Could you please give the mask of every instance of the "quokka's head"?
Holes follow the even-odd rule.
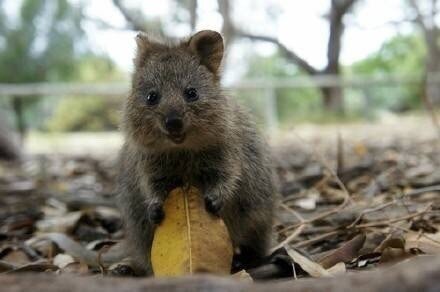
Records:
[[[154,150],[163,150],[193,148],[203,148],[219,141],[225,133],[226,125],[230,122],[228,116],[228,100],[221,92],[219,85],[219,69],[223,55],[224,48],[222,36],[214,31],[205,30],[197,33],[188,39],[176,44],[171,45],[152,40],[146,35],[142,33],[137,36],[137,53],[134,61],[135,67],[132,83],[132,90],[125,105],[123,127],[129,139],[141,146]]]

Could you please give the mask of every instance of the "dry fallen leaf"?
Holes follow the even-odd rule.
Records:
[[[155,276],[177,276],[205,272],[220,274],[230,274],[233,252],[231,241],[226,227],[224,223],[221,219],[210,214],[205,209],[203,199],[199,191],[193,187],[187,191],[179,188],[172,191],[169,196],[164,205],[165,217],[164,221],[156,229],[152,246],[151,257],[152,265]]]
[[[354,149],[355,154],[361,157],[363,157],[368,153],[368,149],[367,149],[366,145],[360,142],[357,142],[353,147],[353,151]]]
[[[405,249],[408,250],[416,249],[420,250],[424,253],[429,254],[440,254],[440,232],[433,234],[426,234],[410,233],[406,236],[405,245]]]
[[[232,278],[238,280],[249,283],[252,283],[253,281],[253,279],[249,273],[244,270],[242,270],[240,271],[235,273],[231,275]]]
[[[386,239],[382,241],[380,245],[375,249],[375,252],[381,253],[379,264],[392,264],[404,260],[413,256],[414,255],[405,250],[405,242],[404,238],[400,237],[401,236],[395,237],[393,235],[389,235]]]
[[[60,268],[44,260],[41,261],[39,261],[27,264],[17,267],[16,268],[12,270],[7,272],[8,273],[20,273],[39,272],[52,271],[56,271]]]
[[[287,251],[289,255],[293,260],[296,263],[301,266],[301,268],[311,276],[314,277],[329,277],[331,276],[330,272],[325,269],[319,264],[309,259],[295,250],[287,247]]]
[[[340,262],[330,267],[332,268],[327,269],[327,270],[331,276],[335,276],[344,274],[345,272],[346,274],[346,266],[344,262]]]
[[[29,264],[31,261],[25,252],[24,252],[20,249],[16,249],[12,250],[3,257],[2,260],[11,264],[19,266],[27,264]]]
[[[325,257],[319,260],[319,263],[326,269],[330,268],[340,262],[349,262],[358,256],[358,253],[364,244],[366,238],[365,234],[359,234],[349,241],[345,243],[340,247],[332,251]]]
[[[43,234],[34,238],[32,244],[35,244],[41,241],[49,241],[55,243],[60,249],[64,251],[64,253],[69,255],[76,259],[83,261],[91,266],[97,266],[97,253],[93,251],[87,249],[79,243],[73,240],[64,234],[60,233],[46,233],[48,234]]]
[[[61,254],[56,255],[53,260],[53,264],[57,266],[62,269],[66,267],[68,265],[75,262],[75,261],[71,255],[65,254],[59,253]]]
[[[84,214],[82,211],[73,212],[59,216],[50,218],[46,218],[39,221],[36,224],[38,231],[45,233],[47,232],[51,232],[68,233],[74,229],[78,222]]]

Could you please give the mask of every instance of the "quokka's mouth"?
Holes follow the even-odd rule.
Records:
[[[186,137],[187,136],[183,133],[181,134],[169,134],[168,137],[172,142],[176,144],[180,144],[183,143]]]

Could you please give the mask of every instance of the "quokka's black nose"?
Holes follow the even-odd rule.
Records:
[[[174,116],[170,116],[165,119],[165,127],[168,132],[173,133],[179,133],[182,131],[183,127],[183,121],[180,117]]]

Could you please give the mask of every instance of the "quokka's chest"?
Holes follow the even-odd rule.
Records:
[[[197,180],[202,179],[206,176],[211,176],[222,168],[223,168],[226,162],[225,159],[225,153],[221,148],[216,147],[198,152],[191,152],[187,151],[168,153],[149,158],[147,167],[150,173],[160,173],[163,175],[173,176],[186,180],[190,179]]]

